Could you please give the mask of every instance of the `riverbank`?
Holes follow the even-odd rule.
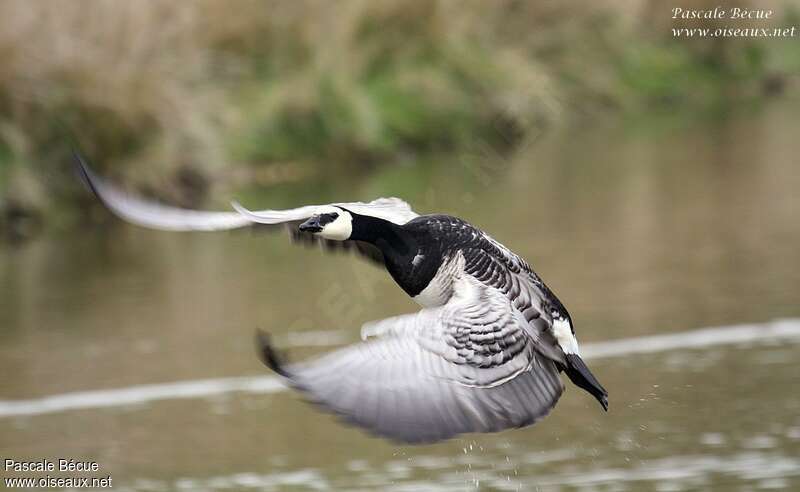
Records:
[[[0,7],[0,60],[5,68],[0,80],[0,224],[12,236],[28,236],[43,226],[71,224],[92,204],[71,176],[69,149],[75,140],[103,173],[144,193],[187,206],[199,206],[209,197],[253,181],[262,186],[303,179],[312,174],[357,172],[442,152],[457,152],[479,143],[503,154],[520,142],[558,127],[570,128],[599,115],[635,117],[664,112],[713,113],[797,93],[800,47],[794,39],[743,38],[677,39],[672,27],[717,26],[711,21],[672,20],[672,12],[651,2],[491,2],[405,2],[401,4],[292,2],[282,3],[239,2],[236,9],[217,1],[178,3],[157,0],[121,6],[116,2],[93,2],[91,16],[69,4],[5,2]],[[776,19],[744,21],[741,25],[800,25],[796,1],[778,5]]]

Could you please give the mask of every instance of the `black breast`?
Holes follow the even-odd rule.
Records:
[[[384,254],[387,269],[394,279],[409,296],[414,297],[427,287],[436,274],[443,261],[448,258],[456,251],[461,250],[468,254],[470,250],[480,247],[482,236],[474,227],[461,219],[446,215],[424,215],[416,218],[401,227],[399,240],[407,243],[400,246],[387,243],[379,245]]]

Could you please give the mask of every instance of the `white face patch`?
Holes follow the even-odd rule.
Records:
[[[347,211],[337,207],[325,207],[325,209],[317,213],[337,213],[338,217],[333,221],[323,226],[322,230],[316,234],[326,239],[332,240],[343,241],[348,239],[352,232],[352,215]]]

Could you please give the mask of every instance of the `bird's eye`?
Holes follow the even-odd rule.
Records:
[[[320,214],[319,219],[320,226],[321,225],[326,225],[334,221],[338,218],[339,214],[335,212],[330,212],[332,213],[326,213]]]

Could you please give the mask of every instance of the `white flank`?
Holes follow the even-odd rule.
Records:
[[[464,265],[464,258],[462,253],[458,252],[452,259],[446,260],[442,263],[433,278],[425,288],[416,296],[412,298],[415,302],[424,307],[436,307],[445,304],[449,299],[452,294],[452,289],[453,281],[463,273]]]
[[[416,303],[423,307],[436,307],[445,304],[449,297],[444,294],[446,289],[442,284],[441,279],[437,274],[430,282],[426,288],[421,291],[418,295],[412,298]]]

